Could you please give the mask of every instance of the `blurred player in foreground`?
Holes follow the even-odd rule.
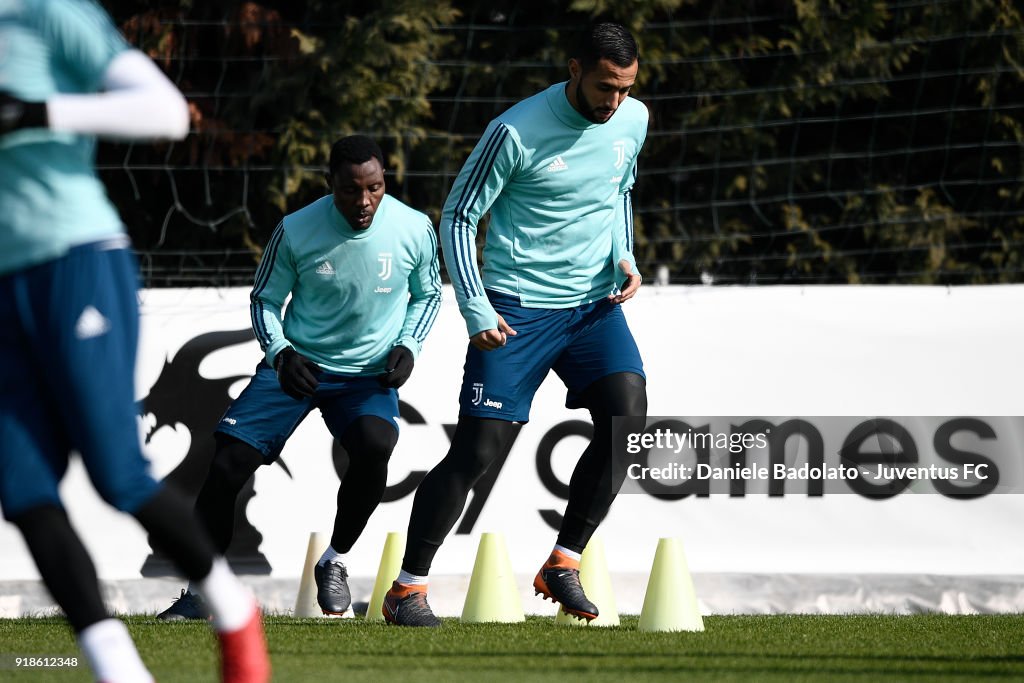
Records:
[[[329,430],[349,454],[349,465],[338,488],[336,517],[330,544],[314,569],[318,603],[325,614],[343,615],[352,604],[344,559],[384,495],[389,459],[398,439],[398,388],[405,383],[440,307],[441,291],[436,235],[428,217],[385,193],[383,157],[379,146],[366,136],[349,136],[333,144],[326,180],[331,193],[283,219],[272,235],[260,265],[250,299],[253,328],[265,355],[251,380],[220,421],[216,431],[217,447],[207,478],[197,498],[196,509],[221,553],[231,544],[237,495],[259,466],[273,462],[301,420],[318,407]],[[204,618],[207,609],[191,584],[159,618],[166,620]]]
[[[569,79],[520,102],[492,121],[457,177],[442,214],[440,232],[445,261],[470,338],[460,399],[460,417],[448,454],[422,481],[415,496],[401,573],[386,596],[382,610],[389,623],[411,626],[439,626],[426,600],[427,575],[435,553],[463,511],[469,491],[492,462],[505,456],[520,423],[527,422],[534,393],[552,368],[568,388],[566,407],[589,409],[595,432],[571,476],[569,498],[556,544],[533,583],[536,592],[561,604],[565,612],[590,621],[599,611],[586,597],[578,579],[579,557],[622,485],[612,460],[612,417],[637,417],[641,429],[647,410],[646,385],[640,354],[619,305],[633,297],[642,282],[632,255],[632,215],[630,192],[635,180],[637,156],[645,139],[649,116],[645,105],[628,97],[638,70],[638,48],[632,36],[621,25],[606,23],[587,27],[569,65]],[[477,268],[475,242],[478,222],[489,209],[491,216],[485,243],[483,278]]]
[[[0,366],[0,499],[5,517],[19,528],[48,589],[64,611],[97,680],[116,682],[152,681],[124,625],[109,615],[101,596],[94,565],[67,517],[57,490],[73,450],[78,451],[93,484],[106,502],[133,516],[208,598],[221,649],[223,680],[235,683],[268,681],[270,669],[258,605],[213,546],[183,497],[152,479],[140,448],[134,382],[138,330],[137,265],[123,226],[94,170],[95,135],[127,139],[184,138],[189,126],[187,103],[175,87],[144,54],[129,47],[103,11],[90,0],[24,0],[0,4],[0,320],[0,352],[7,361]]]

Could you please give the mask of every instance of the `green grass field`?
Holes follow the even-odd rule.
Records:
[[[625,617],[617,628],[575,628],[555,625],[552,618],[530,617],[524,625],[465,625],[449,619],[440,630],[401,629],[359,619],[327,620],[268,617],[266,626],[277,681],[587,681],[682,680],[689,681],[929,681],[1024,680],[1024,615],[972,616],[919,615],[907,616],[706,616],[704,633],[638,633],[635,617]],[[168,624],[142,616],[125,618],[144,658],[160,683],[215,681],[213,637],[203,623]],[[26,669],[14,667],[14,656],[79,656],[69,629],[60,618],[0,620],[0,681],[88,681],[90,676],[84,663],[73,669]]]

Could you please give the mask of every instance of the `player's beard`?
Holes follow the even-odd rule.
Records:
[[[597,117],[596,108],[591,105],[587,99],[582,89],[582,77],[577,84],[576,93],[576,101],[577,107],[581,115],[590,122],[597,124],[602,124],[609,121],[614,112],[612,111],[608,118],[602,120]],[[608,111],[606,108],[604,111]]]

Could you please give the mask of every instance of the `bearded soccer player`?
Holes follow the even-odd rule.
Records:
[[[19,528],[46,586],[65,613],[97,681],[152,681],[124,625],[106,611],[91,558],[66,516],[58,490],[73,450],[79,453],[94,486],[106,502],[137,519],[153,540],[206,595],[221,645],[223,681],[253,683],[269,680],[270,671],[259,611],[251,593],[234,576],[181,495],[151,478],[139,442],[134,380],[139,321],[136,262],[122,223],[94,170],[95,135],[124,139],[185,138],[190,127],[186,100],[145,54],[130,48],[102,9],[90,0],[25,0],[0,3],[0,319],[0,353],[9,360],[0,366],[0,499],[5,517]]]
[[[318,603],[325,614],[342,615],[351,605],[345,558],[385,493],[388,462],[398,438],[398,390],[406,381],[440,307],[441,289],[436,237],[430,218],[385,193],[383,154],[375,141],[357,134],[339,140],[332,146],[326,183],[332,192],[284,218],[270,238],[250,297],[253,328],[264,354],[250,382],[221,419],[216,431],[217,449],[195,507],[221,552],[231,544],[237,495],[259,466],[272,463],[301,421],[314,409],[319,409],[330,432],[351,456],[337,493],[337,511],[330,544],[314,568]],[[205,618],[208,610],[191,584],[159,618],[169,620]]]
[[[589,621],[599,615],[597,607],[584,594],[578,574],[580,556],[623,483],[612,462],[612,418],[621,415],[643,424],[647,409],[646,382],[640,355],[621,308],[639,289],[641,281],[632,252],[632,216],[630,192],[635,180],[637,156],[645,139],[649,116],[645,105],[628,96],[638,71],[638,48],[632,35],[619,24],[603,23],[587,27],[569,65],[569,79],[520,102],[492,121],[461,171],[443,209],[440,230],[443,253],[469,336],[458,423],[448,455],[426,475],[415,496],[401,572],[386,596],[382,610],[388,622],[408,626],[439,626],[427,602],[427,577],[434,554],[461,515],[470,489],[492,463],[507,452],[519,424],[527,422],[534,393],[552,369],[567,387],[566,407],[590,410],[595,436],[580,458],[571,478],[569,499],[554,547],[533,582],[536,592],[559,603],[564,612]],[[475,238],[479,220],[489,209],[491,216],[486,237],[482,277],[476,264]]]

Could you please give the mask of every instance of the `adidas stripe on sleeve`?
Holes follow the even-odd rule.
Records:
[[[250,307],[251,321],[256,338],[265,354],[267,362],[272,366],[277,353],[289,345],[283,333],[282,313],[285,301],[296,281],[297,275],[288,245],[283,219],[275,229],[264,253],[256,275],[254,286],[250,295]]]
[[[635,157],[630,170],[625,176],[620,187],[620,200],[617,209],[617,217],[613,225],[613,258],[619,278],[617,284],[621,284],[626,275],[619,266],[620,261],[625,260],[629,265],[633,274],[639,274],[633,251],[634,244],[633,224],[632,189],[637,177],[637,163]]]
[[[476,237],[479,222],[517,170],[522,156],[516,138],[504,123],[494,120],[489,126],[461,170],[447,199],[441,218],[440,237],[446,268],[451,279],[461,313],[465,319],[470,337],[484,330],[497,329],[497,316],[485,295],[476,256]]]
[[[441,298],[441,282],[437,240],[433,227],[428,218],[417,265],[410,274],[408,283],[410,296],[400,339],[395,343],[410,349],[417,358],[428,333],[433,326],[440,308]]]

